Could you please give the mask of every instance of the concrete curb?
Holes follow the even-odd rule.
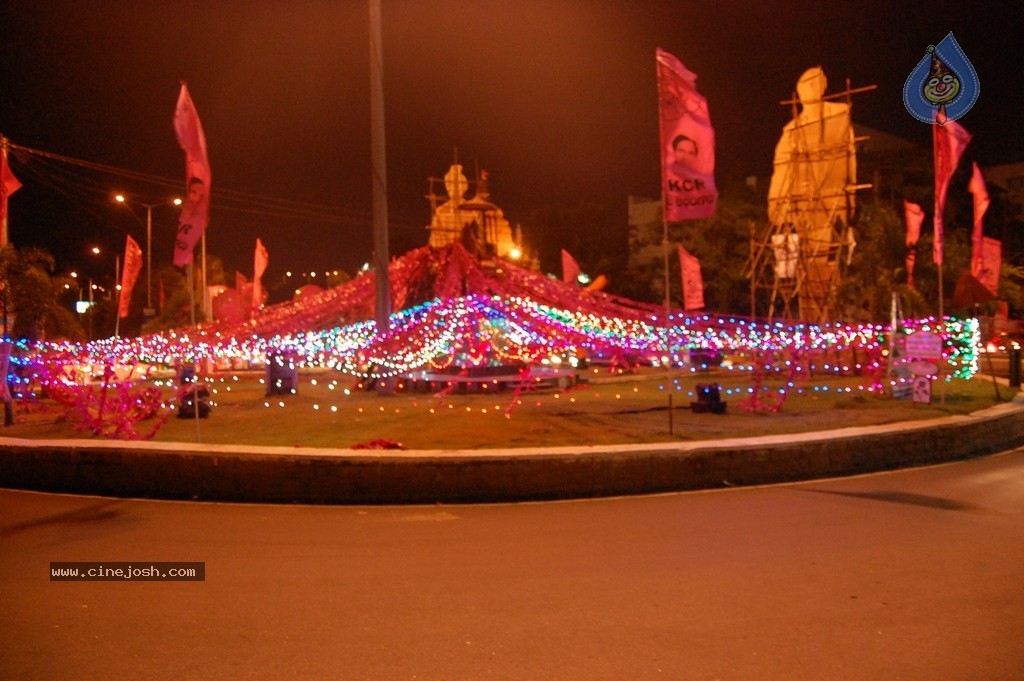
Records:
[[[109,496],[215,501],[332,504],[383,504],[488,502],[590,497],[762,484],[854,474],[982,456],[1024,444],[1024,396],[966,416],[787,435],[687,443],[496,450],[380,451],[75,440],[32,440],[0,438],[0,487]]]

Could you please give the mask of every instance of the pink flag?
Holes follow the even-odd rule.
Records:
[[[1001,241],[990,237],[982,237],[977,262],[972,262],[971,274],[994,296],[998,296],[998,285],[1001,267]]]
[[[0,154],[0,246],[4,245],[8,243],[8,197],[17,191],[22,186],[11,170],[7,162],[7,153],[5,147]]]
[[[943,125],[932,125],[935,174],[935,195],[933,261],[941,266],[943,262],[943,215],[947,192],[950,181],[964,151],[971,139],[971,135],[955,121],[948,121]]]
[[[914,288],[913,274],[916,257],[916,247],[920,237],[921,227],[923,223],[925,215],[923,210],[920,205],[903,200],[906,226],[906,245],[908,249],[906,260],[906,267],[908,279],[908,287]]]
[[[697,92],[695,85],[697,76],[689,70],[673,55],[658,49],[656,54],[659,97],[660,152],[662,164],[663,204],[665,220],[670,221],[711,217],[716,211],[717,193],[714,177],[715,153],[714,131],[711,125],[706,99]]]
[[[561,254],[562,259],[563,283],[570,283],[574,284],[578,283],[578,277],[582,272],[576,260],[566,250],[562,249]]]
[[[182,267],[193,262],[193,253],[208,224],[211,178],[205,136],[197,113],[184,83],[182,85],[174,116],[174,126],[178,141],[186,156],[186,172],[187,194],[181,211],[173,261],[176,266]]]
[[[124,266],[122,270],[118,311],[119,319],[128,317],[131,294],[142,268],[143,262],[143,253],[138,243],[130,236],[127,236],[124,260]]]
[[[976,163],[972,163],[972,177],[969,183],[968,190],[973,196],[973,218],[971,272],[977,277],[976,271],[981,269],[981,260],[983,256],[983,217],[990,204],[990,198],[980,169]]]
[[[680,245],[679,248],[684,306],[685,311],[698,310],[705,308],[704,297],[704,291],[701,270],[698,259]]]
[[[269,261],[268,252],[258,237],[255,245],[254,266],[253,293],[251,306],[253,311],[257,309],[262,305],[263,299],[263,292],[261,284],[261,278],[266,269]]]

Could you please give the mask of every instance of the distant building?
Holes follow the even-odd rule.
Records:
[[[628,196],[628,222],[630,229],[630,249],[629,260],[631,264],[638,260],[642,261],[653,257],[663,251],[662,236],[662,200],[642,197]]]
[[[921,148],[918,145],[905,139],[855,122],[853,126],[855,136],[858,140],[857,145],[858,156],[871,156],[887,152],[898,151],[908,151]]]
[[[661,200],[630,196],[628,198],[628,224],[632,227],[639,227],[646,226],[652,223],[661,223]]]
[[[654,267],[661,267],[665,252],[663,241],[662,208],[662,200],[628,196],[629,250],[627,260],[627,272],[642,272]],[[645,296],[648,292],[638,293]]]

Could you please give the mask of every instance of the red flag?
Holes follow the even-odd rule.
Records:
[[[673,55],[658,49],[656,54],[659,97],[660,154],[662,163],[663,204],[665,220],[670,221],[711,217],[716,211],[717,193],[714,177],[715,153],[714,131],[711,125],[706,99],[697,92],[695,85],[697,76],[690,71]]]
[[[575,284],[578,283],[578,277],[582,272],[576,260],[566,250],[561,249],[563,277],[563,282]]]
[[[121,319],[128,316],[131,294],[142,268],[143,253],[138,243],[130,236],[127,236],[124,260],[124,266],[122,270],[118,314]]]
[[[205,136],[197,113],[184,83],[182,84],[174,116],[174,126],[178,141],[186,156],[186,174],[187,194],[180,216],[173,261],[175,265],[181,267],[193,262],[193,252],[208,224],[211,183],[210,167],[208,162]]]
[[[948,121],[943,125],[932,125],[935,174],[935,195],[933,261],[941,266],[943,262],[943,214],[949,183],[964,151],[971,139],[971,135],[955,121]]]
[[[263,297],[263,293],[261,283],[261,278],[266,269],[269,261],[268,252],[258,237],[255,245],[254,266],[253,293],[251,306],[254,311],[262,305]]]
[[[981,239],[983,228],[983,217],[990,204],[990,198],[984,180],[983,176],[976,162],[972,162],[972,177],[969,183],[968,191],[973,195],[974,220],[973,237],[976,241]]]
[[[8,197],[17,191],[22,186],[11,170],[7,162],[7,151],[5,146],[0,153],[0,246],[4,245],[8,243]]]
[[[908,279],[908,287],[914,288],[913,274],[916,257],[916,246],[919,240],[921,228],[925,215],[923,210],[920,205],[903,200],[906,226],[906,238],[905,242],[908,249],[906,260],[906,267]]]
[[[972,262],[971,274],[994,296],[998,296],[998,284],[1001,267],[1001,241],[990,237],[982,237],[977,262]]]
[[[973,218],[971,271],[978,278],[977,272],[982,268],[983,248],[983,217],[990,204],[990,198],[980,169],[976,163],[972,163],[972,177],[969,183],[968,190],[973,196]]]
[[[704,297],[704,291],[701,270],[698,259],[680,245],[679,248],[684,306],[685,311],[698,310],[705,308]]]

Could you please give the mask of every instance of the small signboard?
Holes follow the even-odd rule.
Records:
[[[919,360],[915,360],[907,363],[907,368],[916,376],[937,376],[939,368],[937,364],[929,361]]]
[[[905,337],[905,353],[908,358],[917,359],[927,359],[938,360],[942,358],[942,349],[943,343],[940,335],[933,332],[917,331]]]
[[[916,376],[913,381],[912,400],[915,403],[931,404],[931,379],[926,376]]]
[[[895,383],[892,387],[892,397],[895,399],[910,399],[912,396],[913,388],[912,383],[903,381]]]

